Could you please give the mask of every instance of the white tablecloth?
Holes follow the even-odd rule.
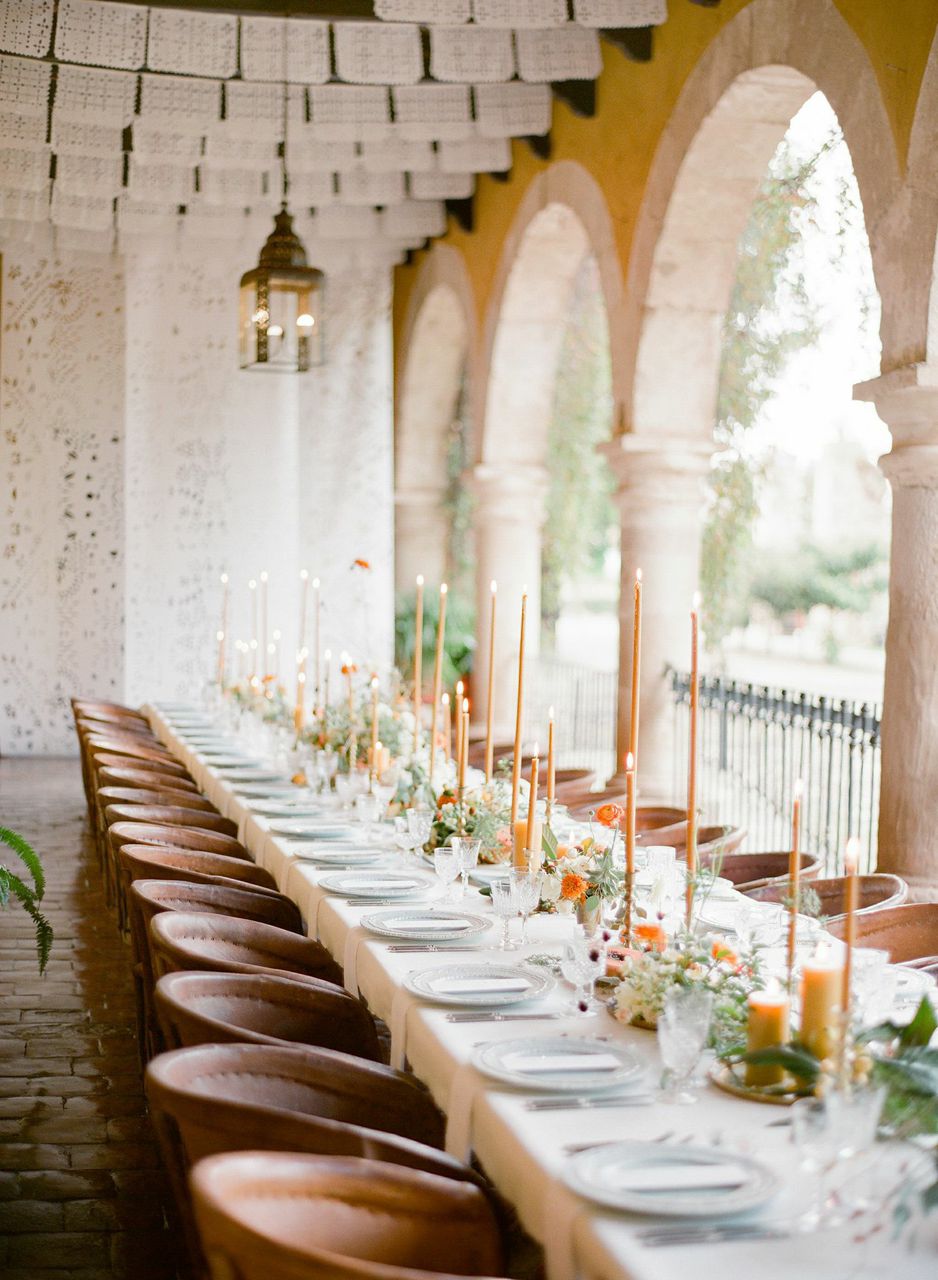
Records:
[[[648,1249],[633,1234],[636,1226],[649,1224],[649,1218],[605,1211],[567,1189],[560,1177],[567,1144],[618,1138],[653,1139],[666,1133],[719,1143],[755,1154],[783,1174],[785,1206],[804,1204],[811,1187],[798,1165],[787,1127],[768,1127],[783,1114],[780,1109],[735,1098],[705,1084],[694,1107],[662,1104],[624,1108],[536,1113],[525,1108],[528,1097],[487,1079],[469,1063],[476,1044],[538,1034],[602,1035],[628,1044],[647,1066],[650,1087],[654,1088],[659,1067],[654,1035],[621,1025],[607,1016],[537,1021],[455,1024],[446,1020],[447,1009],[428,1004],[406,992],[404,981],[408,973],[447,962],[439,952],[400,954],[358,927],[362,916],[380,907],[357,906],[325,892],[318,883],[324,871],[301,859],[310,846],[273,835],[264,819],[251,812],[201,757],[184,744],[158,709],[149,709],[155,731],[185,763],[202,789],[224,814],[238,822],[244,844],[300,908],[310,936],[318,938],[346,967],[354,950],[354,984],[372,1011],[391,1026],[394,1065],[407,1061],[448,1117],[447,1148],[464,1159],[470,1147],[499,1192],[515,1206],[524,1228],[544,1246],[549,1280],[688,1280],[692,1272],[720,1275],[722,1280],[884,1277],[901,1271],[904,1280],[935,1280],[935,1254],[912,1253],[884,1238],[864,1240],[857,1226],[775,1240]],[[555,950],[571,928],[569,917],[543,916],[531,919],[529,953]],[[560,983],[537,1007],[556,1013],[570,1003],[570,991]],[[495,928],[478,958],[498,962]],[[476,894],[470,909],[488,913],[487,900]],[[767,1218],[783,1206],[767,1206]]]

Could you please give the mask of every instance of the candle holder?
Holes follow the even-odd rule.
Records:
[[[634,881],[634,871],[626,870],[624,878],[624,904],[623,929],[625,946],[631,950],[632,944],[632,928]]]

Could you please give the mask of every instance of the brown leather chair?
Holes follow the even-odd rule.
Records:
[[[567,768],[555,770],[555,796],[558,804],[565,804],[567,795],[577,796],[595,784],[597,776],[595,770],[584,768]],[[546,780],[539,790],[539,796],[546,799]]]
[[[888,950],[892,963],[903,963],[938,956],[938,903],[906,904],[868,912],[856,920],[856,945]],[[835,937],[844,938],[847,918],[842,917],[829,923],[829,932]]]
[[[341,986],[342,971],[322,944],[309,938],[260,922],[209,913],[167,912],[153,916],[148,927],[154,977],[184,969],[228,973],[270,973],[300,975]]]
[[[412,1076],[332,1050],[250,1044],[212,1044],[162,1054],[150,1063],[145,1074],[149,1107],[196,1273],[205,1272],[205,1262],[199,1255],[187,1179],[190,1166],[206,1156],[246,1149],[366,1158],[414,1168],[462,1181],[481,1182],[469,1167],[440,1151],[443,1138],[443,1119],[427,1093]]]
[[[76,698],[72,697],[69,701],[75,717],[84,715],[93,717],[104,716],[115,716],[141,720],[149,725],[146,715],[138,709],[110,701],[103,700]]]
[[[128,898],[128,913],[133,956],[138,1018],[138,1041],[144,1063],[163,1047],[152,1005],[154,980],[149,951],[149,923],[153,917],[163,911],[177,911],[220,914],[240,919],[255,920],[305,936],[299,909],[293,901],[278,893],[260,892],[228,882],[196,884],[178,880],[153,879],[131,882]]]
[[[153,789],[149,786],[117,785],[99,786],[96,797],[103,811],[110,806],[145,806],[170,807],[202,812],[207,815],[219,816],[219,812],[214,804],[196,791],[166,787]],[[135,817],[126,820],[143,820]]]
[[[150,759],[131,757],[103,749],[96,749],[92,755],[92,765],[99,774],[102,768],[135,769],[182,779],[188,784],[195,785],[185,766],[173,758],[165,757]]]
[[[430,1280],[430,1275],[495,1276],[504,1268],[504,1258],[498,1227],[486,1195],[476,1186],[420,1171],[368,1160],[283,1153],[243,1152],[212,1156],[194,1166],[190,1179],[196,1221],[213,1280],[405,1280]]]
[[[739,891],[745,892],[769,886],[788,886],[790,852],[774,852],[732,853],[722,859],[718,857],[700,858],[703,864],[709,863],[719,875],[730,880]],[[803,881],[816,881],[822,868],[820,856],[804,852],[801,856],[801,867],[800,876]]]
[[[140,879],[182,880],[197,883],[233,884],[268,893],[277,893],[275,880],[265,869],[245,859],[167,845],[122,845],[118,853],[118,860],[121,878],[126,892],[131,882]]]
[[[335,984],[308,976],[274,971],[225,973],[182,971],[162,974],[154,989],[154,1005],[165,1045],[170,1049],[217,1043],[250,1043],[285,1047],[299,1045],[328,1048],[378,1062],[381,1056],[374,1020],[361,1001]],[[151,925],[151,929],[167,916],[160,916]]]
[[[700,825],[697,834],[697,846],[698,858],[701,865],[724,864],[732,857],[736,856],[747,834],[744,828],[740,828],[729,825]],[[672,845],[676,848],[678,860],[686,857],[686,833]],[[658,832],[655,839],[649,843],[658,843]]]
[[[249,861],[250,855],[245,847],[229,835],[184,822],[165,824],[152,822],[118,821],[108,827],[105,869],[109,901],[116,902],[120,927],[126,929],[126,883],[120,874],[119,851],[124,844],[147,844],[194,849],[203,852],[213,852]],[[185,810],[176,811],[185,815]]]
[[[212,807],[208,810],[198,810],[192,807],[163,804],[119,803],[106,806],[103,816],[108,827],[118,823],[149,823],[164,826],[197,828],[201,831],[220,834],[236,839],[238,830],[237,823],[223,817]]]
[[[110,787],[130,789],[135,788],[151,792],[167,790],[171,793],[183,793],[203,799],[195,782],[177,775],[170,775],[143,767],[135,768],[101,767],[97,769],[97,782],[99,789]]]
[[[859,906],[856,914],[863,914],[903,904],[908,895],[908,885],[900,877],[890,874],[877,873],[858,877]],[[819,914],[831,920],[843,915],[846,884],[845,876],[811,880],[810,887],[819,900]],[[759,901],[782,904],[788,900],[789,883],[787,874],[784,879],[742,890],[747,896]]]

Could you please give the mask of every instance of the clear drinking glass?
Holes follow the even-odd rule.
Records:
[[[375,824],[377,820],[379,809],[379,801],[375,795],[366,793],[355,797],[354,805],[356,818],[360,821],[363,827],[363,835],[365,843],[371,844],[373,837]]]
[[[432,814],[429,812],[409,810],[407,814],[407,821],[411,836],[414,842],[413,846],[415,854],[419,855],[424,849],[429,840],[432,827]]]
[[[527,920],[539,904],[543,873],[539,870],[531,870],[521,867],[510,870],[509,877],[514,887],[517,912],[521,915],[522,921],[520,945],[527,945]]]
[[[434,868],[438,877],[445,887],[444,901],[453,901],[453,889],[460,872],[459,864],[456,850],[450,846],[443,846],[434,850],[433,855]]]
[[[507,876],[492,881],[490,886],[493,911],[496,917],[502,921],[503,933],[498,949],[505,951],[517,950],[519,945],[510,940],[510,921],[517,913],[517,901],[513,881]]]
[[[469,891],[469,873],[477,867],[481,846],[481,840],[468,837],[452,836],[451,845],[456,852],[456,856],[462,881],[462,895],[464,899]]]
[[[831,1094],[822,1097],[810,1097],[797,1100],[790,1109],[792,1138],[799,1152],[802,1168],[815,1176],[815,1193],[814,1204],[802,1217],[802,1226],[806,1229],[815,1229],[824,1223],[827,1215],[827,1178],[839,1160],[842,1146],[842,1116],[832,1099],[835,1095]]]
[[[663,1067],[660,1096],[663,1101],[688,1105],[696,1101],[696,1095],[690,1083],[690,1079],[707,1041],[713,1002],[712,992],[704,989],[674,986],[667,992],[657,1025],[657,1040]]]
[[[571,1011],[581,1016],[588,1016],[598,1011],[593,995],[594,984],[603,966],[603,949],[596,939],[589,938],[577,928],[572,939],[564,943],[561,958],[561,974],[574,988],[573,1006]]]

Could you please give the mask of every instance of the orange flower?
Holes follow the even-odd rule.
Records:
[[[353,664],[343,664],[341,668],[341,674],[348,675],[356,673],[358,669],[357,665]]]
[[[572,871],[564,875],[561,884],[561,898],[566,901],[576,902],[585,900],[588,884],[585,878]]]
[[[657,922],[649,922],[636,924],[633,930],[635,937],[648,945],[646,949],[664,952],[667,946],[667,936],[662,925]]]
[[[361,558],[356,558],[353,562],[353,568],[359,568],[370,571],[371,567],[370,563],[366,560]]]
[[[566,858],[571,855],[571,847],[564,845],[558,845],[555,852],[555,859],[560,860]]]
[[[603,805],[597,810],[596,817],[597,821],[602,825],[606,827],[613,827],[618,826],[627,818],[627,810],[623,806],[613,803],[608,803]]]
[[[735,966],[739,964],[739,957],[727,944],[723,939],[717,939],[712,943],[711,954],[714,959],[719,962],[725,962],[731,965]]]

